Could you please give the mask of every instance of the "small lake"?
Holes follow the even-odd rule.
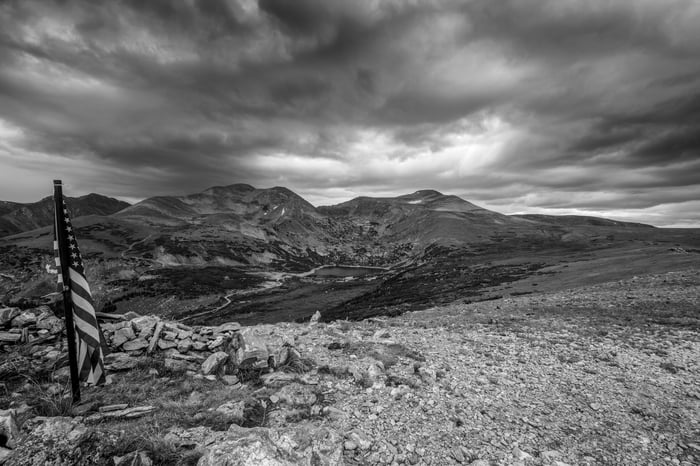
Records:
[[[326,266],[318,269],[313,272],[313,275],[324,277],[356,277],[381,273],[386,271],[386,269],[378,267],[361,267],[339,266]]]

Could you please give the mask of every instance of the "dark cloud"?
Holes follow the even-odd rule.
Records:
[[[700,195],[700,5],[685,0],[624,2],[560,0],[507,0],[496,2],[453,0],[416,2],[409,0],[200,0],[188,2],[122,0],[115,2],[25,0],[0,2],[0,153],[9,199],[37,199],[37,186],[54,175],[82,175],[75,187],[134,198],[173,192],[192,192],[212,185],[242,182],[265,186],[285,184],[318,203],[344,200],[358,194],[394,194],[432,187],[512,212],[532,209],[618,215],[626,209],[664,225],[697,223],[694,202]]]

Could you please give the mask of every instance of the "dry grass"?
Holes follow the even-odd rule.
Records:
[[[135,451],[144,451],[155,465],[195,465],[203,453],[199,450],[184,449],[165,438],[166,430],[162,425],[145,420],[125,423],[115,423],[109,426],[104,426],[97,431],[99,437],[115,439],[104,450],[102,456],[110,459],[115,456],[123,456]]]

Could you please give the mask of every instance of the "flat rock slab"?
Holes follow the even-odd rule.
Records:
[[[123,409],[106,412],[97,413],[87,417],[85,421],[91,423],[100,421],[106,419],[131,419],[141,417],[153,413],[157,409],[153,406],[141,406]]]
[[[112,353],[105,358],[105,366],[107,370],[112,371],[119,371],[132,369],[138,365],[142,358],[130,356],[124,353]]]
[[[0,342],[12,343],[16,343],[20,341],[22,337],[21,333],[4,332],[0,332]]]
[[[137,338],[137,339],[125,342],[122,346],[123,350],[128,351],[136,351],[144,349],[148,347],[148,341],[144,338]]]
[[[128,407],[128,403],[124,403],[120,404],[116,404],[103,406],[98,409],[100,413],[104,413],[108,412],[124,410]]]

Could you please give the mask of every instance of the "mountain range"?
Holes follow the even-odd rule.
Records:
[[[623,262],[606,262],[613,274],[635,273],[629,266],[640,261],[634,270],[646,270],[648,258],[662,253],[661,263],[678,264],[678,258],[664,253],[674,248],[686,251],[698,251],[700,240],[696,230],[669,229],[592,217],[532,215],[506,215],[479,207],[459,197],[428,189],[394,197],[359,197],[337,205],[316,207],[285,187],[261,189],[245,184],[213,187],[190,195],[152,197],[132,205],[97,194],[67,200],[80,247],[87,262],[92,288],[105,299],[145,294],[193,299],[205,294],[215,301],[232,289],[264,284],[260,274],[302,278],[315,268],[334,264],[381,267],[388,272],[381,280],[355,287],[310,288],[306,285],[275,282],[276,304],[264,298],[266,309],[287,306],[289,300],[283,289],[292,294],[306,313],[320,292],[338,297],[323,302],[323,306],[335,306],[338,316],[352,308],[364,310],[452,299],[502,283],[516,281],[533,272],[553,266],[565,282],[579,279],[567,264],[588,262],[586,276],[595,277],[596,261],[619,256]],[[32,296],[52,291],[52,227],[53,210],[50,197],[33,204],[0,203],[1,232],[0,251],[0,297]],[[158,286],[152,285],[152,277],[158,277]],[[199,300],[194,308],[207,307]]]
[[[169,266],[215,264],[259,266],[302,271],[321,264],[334,263],[388,266],[423,253],[427,247],[458,247],[472,249],[495,244],[505,247],[514,240],[542,241],[571,243],[581,239],[598,236],[606,229],[654,228],[649,226],[587,217],[560,217],[537,215],[505,215],[482,208],[458,197],[431,190],[422,190],[402,196],[381,198],[359,197],[337,205],[316,207],[285,187],[258,189],[246,184],[214,187],[191,195],[151,197],[133,205],[97,194],[67,200],[82,243],[87,243],[87,252],[107,258],[128,255],[141,256]],[[7,241],[42,249],[35,235],[19,234],[35,230],[52,225],[51,197],[32,204],[2,203],[0,207],[2,232]]]
[[[285,187],[258,189],[246,184],[234,184],[229,186],[216,186],[191,195],[151,197],[133,205],[97,194],[66,199],[81,242],[86,244],[86,252],[103,257],[141,256],[169,266],[215,264],[259,266],[302,271],[318,265],[333,263],[388,266],[421,254],[429,247],[457,247],[472,251],[495,244],[503,248],[516,241],[563,243],[592,240],[608,234],[607,230],[656,229],[650,226],[590,217],[531,215],[505,215],[482,208],[456,196],[443,194],[434,190],[423,190],[395,197],[359,197],[337,205],[316,207]],[[44,237],[52,223],[53,209],[51,197],[35,203],[24,204],[4,202],[0,204],[0,232],[6,236],[5,241],[41,249],[38,239]]]

